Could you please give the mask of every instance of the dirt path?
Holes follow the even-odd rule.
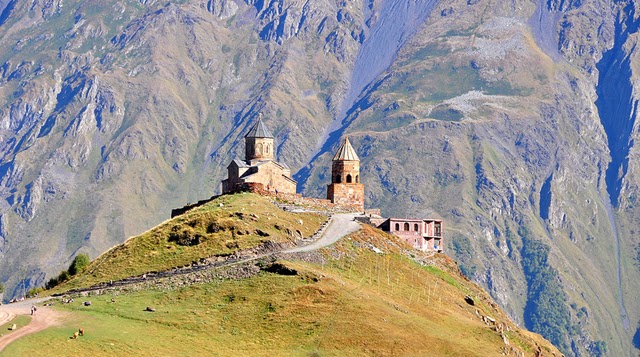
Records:
[[[64,314],[47,307],[39,306],[36,314],[28,325],[11,332],[7,332],[4,336],[0,337],[0,352],[8,345],[12,342],[22,337],[45,329],[58,324],[62,321]],[[32,304],[36,304],[48,300],[49,298],[36,299],[28,300],[12,304],[4,305],[0,306],[0,325],[10,321],[18,315],[26,315],[30,314],[30,308]]]
[[[361,214],[349,213],[341,213],[339,214],[334,214],[331,219],[328,226],[320,238],[314,242],[306,246],[298,247],[283,251],[283,253],[309,252],[328,246],[336,242],[345,236],[360,229],[360,224],[353,219]]]

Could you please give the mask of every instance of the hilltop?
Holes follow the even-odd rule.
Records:
[[[97,284],[155,272],[165,271],[176,268],[212,264],[239,256],[246,252],[251,255],[255,255],[294,246],[296,241],[313,235],[326,220],[326,216],[312,213],[289,213],[275,206],[269,197],[249,193],[221,196],[201,206],[197,207],[146,232],[110,249],[98,257],[86,268],[85,272],[53,290],[53,292],[75,288],[84,288]]]
[[[193,353],[226,356],[241,354],[256,355],[373,355],[386,356],[409,355],[460,355],[479,356],[499,354],[561,356],[560,352],[544,339],[515,325],[485,291],[463,276],[453,261],[443,254],[430,255],[414,250],[403,241],[365,224],[361,229],[341,239],[334,245],[309,252],[287,253],[281,248],[266,256],[182,275],[136,281],[124,286],[108,286],[93,290],[85,298],[75,293],[75,302],[67,304],[55,303],[54,309],[68,314],[63,324],[23,338],[4,349],[6,354],[52,355],[68,356],[90,353],[94,355],[163,355]],[[140,268],[119,271],[126,261],[144,261],[150,252],[167,249],[166,241],[149,241],[149,236],[169,235],[172,227],[180,227],[205,214],[212,218],[207,224],[222,224],[231,213],[244,212],[271,217],[267,225],[256,224],[252,229],[265,229],[269,226],[292,227],[299,225],[297,219],[317,219],[316,215],[284,212],[262,197],[250,193],[220,197],[207,205],[167,222],[105,253],[74,279],[58,287],[58,291],[89,285],[107,278],[120,278],[147,270]],[[228,247],[217,245],[205,254],[228,255]],[[68,338],[81,326],[87,335],[71,342]],[[191,252],[185,250],[175,253],[174,259],[191,259]],[[279,237],[273,232],[274,241],[292,242],[288,237]],[[224,242],[229,237],[213,236],[208,239]],[[92,305],[82,306],[89,299]]]

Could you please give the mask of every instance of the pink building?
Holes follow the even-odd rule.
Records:
[[[432,251],[443,252],[443,221],[436,219],[416,219],[394,218],[390,218],[377,225],[378,228],[384,231],[395,235],[403,239],[410,244],[416,249],[424,251]]]

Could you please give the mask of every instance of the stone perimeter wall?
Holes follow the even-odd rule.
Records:
[[[263,184],[259,183],[246,183],[236,189],[235,193],[242,192],[249,192],[258,194],[265,196],[272,197],[277,205],[281,207],[292,206],[300,206],[308,209],[330,213],[341,212],[352,212],[356,213],[365,211],[361,205],[342,204],[333,204],[330,200],[306,197],[296,193],[286,193],[280,192],[276,195],[275,191],[267,190]],[[171,218],[181,215],[194,208],[199,207],[223,195],[216,195],[208,199],[199,201],[196,203],[187,205],[180,208],[173,209],[171,213]]]
[[[276,204],[282,203],[295,206],[302,206],[302,207],[314,210],[328,212],[362,212],[365,210],[360,205],[346,204],[336,204],[327,199],[324,199],[305,197],[298,193],[293,194],[280,192],[276,195],[274,190],[267,190],[265,186],[259,183],[247,183],[242,187],[242,191],[251,192],[276,199]]]

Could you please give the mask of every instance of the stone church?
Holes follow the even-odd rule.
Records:
[[[222,194],[240,191],[246,189],[250,186],[260,185],[264,189],[275,192],[292,194],[296,193],[297,182],[291,178],[291,170],[286,164],[275,161],[275,152],[274,137],[266,127],[260,117],[257,122],[245,136],[245,160],[234,159],[228,166],[228,178],[222,181]]]

